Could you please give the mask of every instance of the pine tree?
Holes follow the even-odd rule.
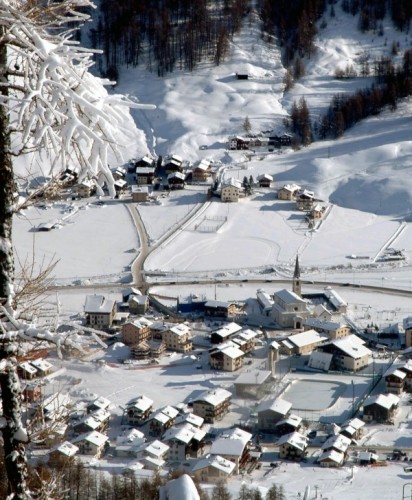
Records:
[[[251,130],[252,130],[252,126],[248,116],[246,116],[243,123],[243,130],[247,133],[245,134],[250,134]]]

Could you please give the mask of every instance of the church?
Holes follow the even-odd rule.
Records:
[[[336,292],[329,288],[319,292],[302,294],[301,277],[299,259],[297,255],[296,259],[292,285],[292,291],[283,289],[273,294],[273,303],[271,313],[271,317],[281,328],[303,329],[305,320],[316,315],[316,311],[323,311],[328,313],[331,317],[345,313],[347,309],[347,304]]]

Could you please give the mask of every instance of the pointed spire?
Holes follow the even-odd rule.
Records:
[[[292,276],[296,279],[300,279],[300,272],[299,259],[297,254],[296,256],[295,267],[294,272],[294,276]]]

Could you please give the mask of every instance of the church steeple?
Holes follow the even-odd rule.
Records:
[[[293,280],[293,292],[300,297],[301,297],[301,289],[300,272],[300,268],[298,255],[296,255],[295,267],[294,271]]]

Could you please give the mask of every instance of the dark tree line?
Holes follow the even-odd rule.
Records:
[[[412,16],[412,2],[409,0],[343,0],[342,7],[344,11],[353,15],[359,15],[359,29],[362,31],[368,31],[372,30],[377,31],[381,31],[381,22],[386,15],[390,16],[396,28],[402,31],[408,31],[409,29]]]
[[[286,0],[258,0],[260,17],[262,21],[262,29],[264,34],[274,35],[278,38],[281,45],[285,65],[289,66],[296,55],[300,57],[306,56],[309,57],[314,53],[314,40],[317,33],[316,21],[321,18],[327,6],[326,0],[294,0],[293,2]]]
[[[166,478],[156,474],[150,478],[138,480],[133,472],[125,472],[121,474],[110,474],[85,467],[80,461],[76,461],[52,467],[40,462],[36,467],[30,468],[28,480],[30,486],[40,492],[39,498],[49,498],[51,492],[54,500],[83,500],[87,499],[104,500],[159,500],[159,488],[169,480],[177,478],[186,472],[182,470],[175,470]],[[204,491],[195,479],[195,485],[201,500],[287,500],[282,486],[273,484],[264,497],[257,488],[242,485],[238,495],[233,497],[224,483],[217,484],[212,490]],[[5,475],[4,456],[0,451],[0,498],[7,498],[7,476]],[[41,481],[49,484],[48,494],[41,496]]]
[[[399,67],[395,67],[391,61],[385,58],[376,61],[374,65],[376,78],[376,83],[369,88],[360,90],[352,95],[338,95],[334,96],[327,112],[321,119],[319,126],[319,138],[325,138],[330,137],[335,138],[339,137],[348,129],[361,120],[370,116],[378,114],[383,108],[389,106],[392,110],[396,109],[398,100],[405,97],[412,95],[412,48],[404,53],[403,64]]]
[[[161,76],[176,69],[193,70],[201,60],[209,59],[218,65],[223,61],[228,52],[229,40],[240,28],[242,20],[249,9],[249,0],[223,0],[219,2],[208,0],[138,0],[102,0],[98,18],[91,32],[91,45],[95,48],[102,49],[105,54],[96,56],[99,70],[111,78],[116,78],[119,65],[123,64],[133,66],[144,63],[151,70],[155,70]]]

